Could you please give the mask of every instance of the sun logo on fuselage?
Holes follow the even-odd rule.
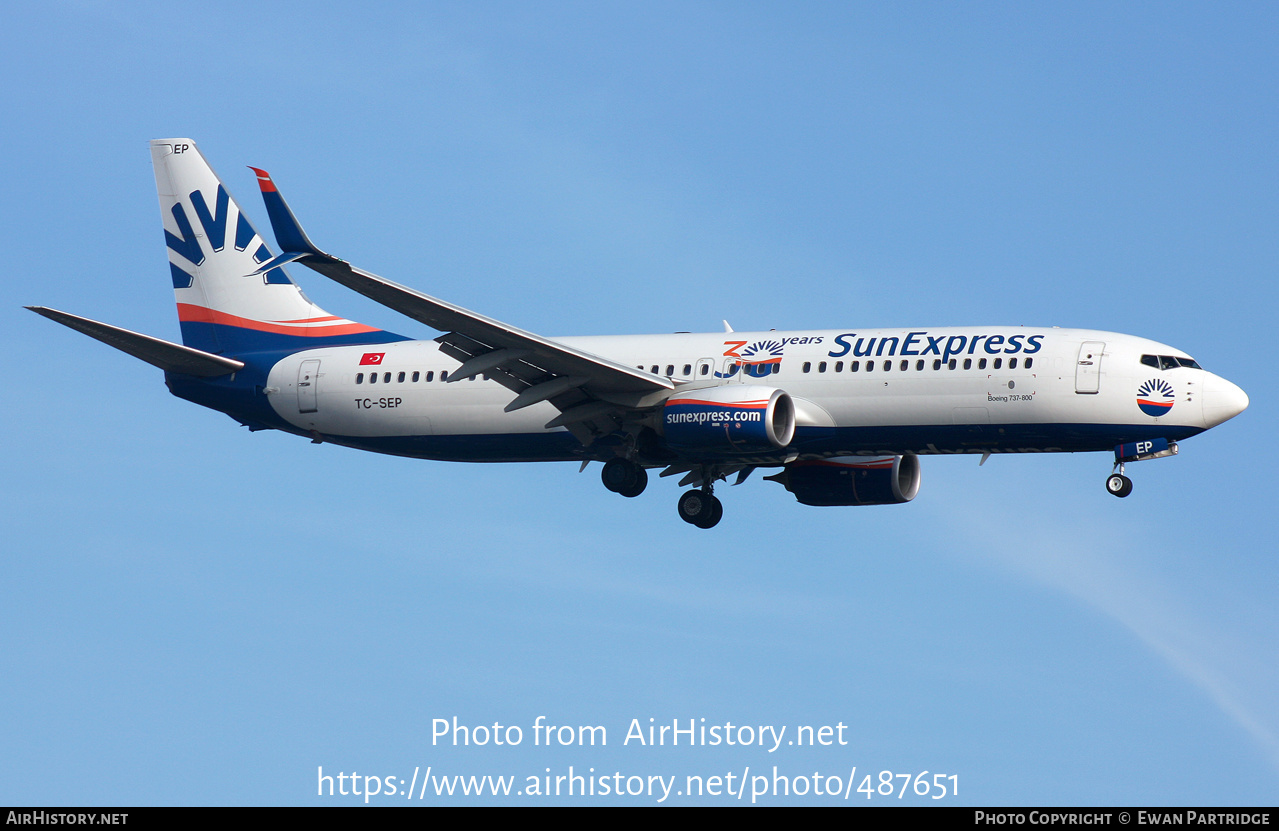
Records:
[[[1168,382],[1158,379],[1152,379],[1142,383],[1137,392],[1137,403],[1142,412],[1153,417],[1159,417],[1167,414],[1175,402],[1175,394],[1172,386]]]
[[[783,344],[776,340],[767,340],[753,343],[745,347],[740,354],[739,363],[745,366],[753,366],[765,364],[777,364],[781,362],[783,355]]]
[[[733,360],[726,362],[724,372],[714,372],[715,378],[730,378],[737,374],[739,370],[745,375],[756,377],[763,377],[779,371],[784,351],[784,340],[766,340],[752,343],[745,341],[726,341],[724,356]]]

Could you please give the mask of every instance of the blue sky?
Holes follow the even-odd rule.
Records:
[[[942,804],[1273,804],[1279,791],[1279,568],[1274,557],[1273,332],[1279,12],[1267,4],[801,4],[300,4],[62,3],[14,8],[0,34],[7,167],[0,238],[9,253],[0,306],[9,371],[0,568],[0,802],[12,804],[349,804],[359,797],[316,797],[317,770],[407,779],[430,765],[435,775],[612,775],[812,774],[953,773],[960,791]],[[809,509],[760,477],[724,492],[726,520],[709,534],[678,521],[669,479],[626,501],[571,465],[469,466],[386,458],[245,429],[167,394],[158,371],[20,309],[45,304],[166,338],[178,338],[146,140],[191,136],[261,227],[266,225],[247,164],[269,169],[320,246],[387,277],[545,335],[745,329],[1032,324],[1120,330],[1176,345],[1250,393],[1248,412],[1183,446],[1180,457],[1130,466],[1136,493],[1122,502],[1104,494],[1107,455],[923,459],[923,491],[909,506]],[[648,720],[763,725],[847,725],[845,747],[646,747],[623,743],[629,723]],[[328,311],[413,335],[435,334],[300,268],[292,276]],[[432,747],[433,718],[522,726],[519,747]],[[536,717],[608,729],[606,748],[533,747]],[[583,801],[649,805],[649,796]]]

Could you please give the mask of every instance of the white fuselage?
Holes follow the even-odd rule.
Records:
[[[815,456],[847,453],[1027,452],[1110,448],[1118,441],[1160,435],[1179,440],[1235,415],[1240,389],[1203,369],[1178,366],[1163,369],[1142,362],[1142,356],[1186,356],[1179,350],[1142,338],[1108,332],[1051,328],[987,327],[689,334],[561,338],[558,342],[675,380],[679,391],[736,383],[784,389],[797,402],[797,447],[807,446]],[[268,380],[273,410],[300,431],[359,446],[366,440],[405,437],[504,437],[503,447],[517,446],[518,438],[565,432],[544,427],[558,412],[548,402],[504,413],[515,393],[484,377],[448,383],[446,374],[460,366],[432,341],[406,341],[375,346],[330,347],[295,353],[274,365]],[[437,458],[466,458],[456,445],[433,453],[430,442],[417,446],[388,444],[371,449]],[[559,449],[525,452],[479,452],[476,461],[582,457]],[[1146,382],[1153,382],[1170,404],[1156,416],[1147,415],[1138,405]]]

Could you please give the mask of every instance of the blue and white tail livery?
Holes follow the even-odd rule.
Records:
[[[381,342],[401,339],[326,313],[307,298],[280,267],[271,267],[274,255],[195,146],[188,139],[165,139],[150,142],[166,245],[184,344],[217,354],[268,351],[276,352],[324,344]]]
[[[1109,332],[1042,327],[874,328],[660,335],[547,339],[370,274],[324,252],[310,241],[267,172],[253,168],[279,250],[273,252],[189,138],[151,141],[163,230],[182,334],[180,345],[45,307],[31,309],[163,369],[169,389],[182,398],[226,413],[253,429],[278,429],[325,442],[384,453],[447,461],[601,461],[604,487],[631,498],[646,489],[649,471],[680,478],[679,516],[696,527],[712,528],[724,513],[713,486],[732,475],[739,484],[760,467],[804,504],[826,507],[907,503],[918,494],[922,455],[1007,453],[1105,451],[1115,455],[1106,490],[1121,498],[1132,491],[1125,463],[1176,455],[1181,441],[1242,413],[1249,401],[1242,389],[1206,370],[1181,350],[1142,338]],[[289,262],[309,268],[444,334],[430,341],[415,340],[329,314],[312,303],[283,270]]]

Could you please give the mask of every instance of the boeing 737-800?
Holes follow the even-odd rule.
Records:
[[[272,252],[190,139],[160,139],[150,144],[183,346],[44,307],[31,309],[163,369],[172,394],[227,414],[252,430],[278,429],[325,442],[389,454],[452,462],[600,461],[605,488],[631,498],[644,491],[650,470],[682,477],[679,516],[696,527],[712,528],[724,513],[712,486],[732,475],[739,483],[760,467],[805,505],[846,506],[903,503],[914,499],[920,486],[920,455],[1108,451],[1116,458],[1105,488],[1121,498],[1133,489],[1124,463],[1177,454],[1179,442],[1236,416],[1248,406],[1246,393],[1175,348],[1138,337],[1094,330],[1018,327],[805,330],[695,334],[545,338],[380,278],[322,251],[309,240],[266,171],[254,169],[281,254]],[[432,340],[415,340],[328,314],[313,304],[283,270],[294,261],[444,334]]]

